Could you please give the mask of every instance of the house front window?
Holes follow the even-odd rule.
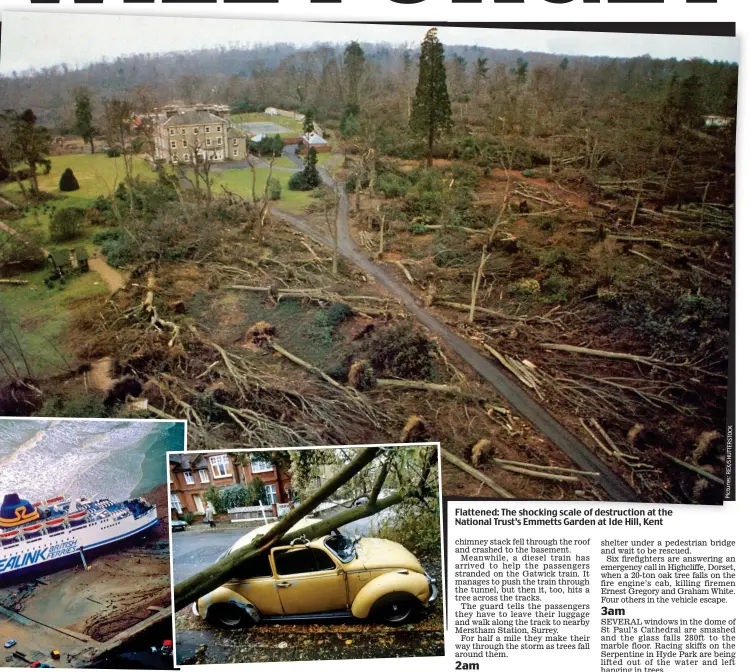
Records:
[[[194,127],[193,133],[197,135],[199,133],[199,129],[198,127]]]
[[[264,487],[266,496],[266,500],[271,504],[275,504],[278,503],[277,493],[275,485],[265,485]]]
[[[212,144],[211,138],[206,138],[206,145],[209,146]]]
[[[208,483],[210,479],[209,478],[209,474],[207,469],[200,469],[199,472],[200,483]]]
[[[217,126],[216,129],[217,132],[221,132],[221,126]]]
[[[182,128],[182,131],[181,131],[184,136],[186,133],[186,129],[184,128]]]
[[[233,154],[236,158],[238,155],[238,150],[236,149],[233,150]]]
[[[217,139],[216,144],[220,146],[224,143],[222,143],[222,138],[220,137],[218,138]]]
[[[210,127],[208,126],[205,127],[205,132],[208,133],[210,132]]]
[[[171,135],[171,136],[175,134],[175,129],[171,128],[169,130],[169,135]]]
[[[251,460],[251,469],[253,473],[258,473],[269,472],[273,471],[273,464],[266,460],[261,459]]]
[[[187,146],[187,140],[185,139],[183,139],[183,148],[187,148],[188,144]]]
[[[187,162],[189,160],[189,156],[188,153],[184,153],[183,156],[183,160]]]
[[[185,482],[187,485],[191,485],[195,483],[194,478],[192,474],[192,472],[188,471],[184,472],[184,478]]]
[[[178,514],[182,514],[182,508],[180,500],[178,495],[173,493],[170,497],[171,504],[171,508],[177,511]]]
[[[176,148],[176,141],[174,140],[173,139],[170,143],[171,148]]]
[[[227,478],[232,476],[228,455],[212,455],[209,459],[210,464],[214,478]]]

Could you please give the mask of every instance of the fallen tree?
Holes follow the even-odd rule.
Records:
[[[424,499],[431,491],[429,479],[437,463],[437,448],[430,450],[425,457],[416,481],[409,480],[407,475],[396,469],[396,477],[401,486],[397,491],[383,498],[378,497],[391,467],[395,469],[394,460],[386,459],[380,469],[365,504],[354,507],[324,520],[315,522],[306,527],[290,532],[291,528],[311,513],[324,501],[355,478],[386,450],[380,447],[368,447],[360,450],[358,454],[303,502],[273,526],[267,533],[260,535],[245,547],[238,549],[199,573],[175,586],[174,591],[174,608],[177,612],[204,595],[219,587],[235,576],[237,566],[258,555],[269,552],[272,547],[286,544],[303,535],[309,539],[314,539],[354,521],[367,517],[394,506],[409,498]]]

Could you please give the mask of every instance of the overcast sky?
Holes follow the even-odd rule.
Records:
[[[80,67],[96,61],[134,54],[193,50],[206,47],[266,44],[289,42],[302,46],[323,42],[339,43],[353,41],[419,45],[426,29],[420,26],[348,25],[298,22],[222,19],[147,17],[4,11],[2,15],[2,33],[0,73],[5,74],[65,63],[73,67]],[[640,56],[688,58],[701,57],[711,60],[739,61],[739,44],[736,38],[548,31],[440,28],[440,37],[447,46],[463,44],[571,55]]]

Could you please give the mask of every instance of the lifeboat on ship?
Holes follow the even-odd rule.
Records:
[[[35,538],[41,536],[43,524],[39,523],[20,528],[25,539]]]
[[[62,525],[66,522],[64,517],[59,517],[45,522],[46,527],[54,527]]]
[[[86,522],[87,518],[88,511],[84,510],[69,514],[68,513],[67,520],[71,526],[78,526]]]

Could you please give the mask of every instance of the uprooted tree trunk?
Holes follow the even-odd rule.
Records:
[[[293,539],[304,535],[311,540],[357,520],[374,515],[401,502],[410,497],[423,497],[430,468],[437,460],[436,450],[432,451],[426,461],[419,482],[412,488],[402,490],[380,499],[378,497],[385,478],[378,477],[366,504],[348,510],[324,520],[313,523],[306,527],[289,532],[292,527],[310,513],[321,503],[350,481],[382,453],[380,447],[370,447],[360,450],[356,457],[346,465],[307,499],[276,524],[265,534],[255,539],[248,545],[231,553],[226,557],[174,587],[174,608],[177,612],[204,595],[217,588],[236,575],[236,568],[242,563],[255,556],[269,552],[272,547],[290,543]]]

